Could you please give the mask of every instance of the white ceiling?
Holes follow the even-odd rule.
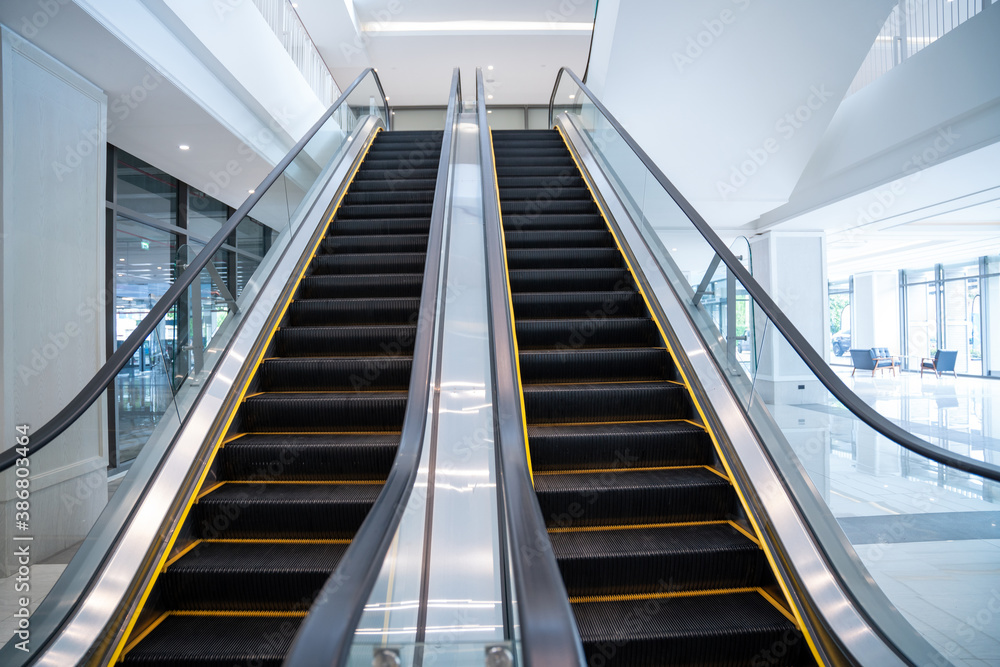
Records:
[[[444,106],[453,68],[461,66],[464,97],[474,99],[476,66],[494,66],[487,89],[495,97],[489,102],[500,105],[547,104],[558,67],[568,66],[582,76],[588,58],[596,0],[510,0],[504,3],[470,2],[466,0],[355,0],[352,7],[326,0],[297,0],[297,11],[340,87],[346,87],[366,66],[376,67],[392,106]]]

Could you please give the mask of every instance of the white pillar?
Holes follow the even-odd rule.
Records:
[[[769,231],[750,238],[754,276],[809,343],[824,357],[830,340],[827,289],[827,277],[824,234],[820,232],[797,232]],[[764,332],[765,317],[759,310],[755,319],[757,346],[762,348],[755,387],[767,403],[792,404],[817,402],[822,399],[822,387],[784,338],[770,324]]]
[[[0,112],[3,168],[0,183],[0,236],[2,240],[2,276],[0,280],[0,378],[0,441],[5,449],[13,445],[16,425],[26,424],[36,431],[72,399],[105,361],[105,227],[106,97],[102,91],[10,30],[2,28],[0,57],[2,101]],[[26,532],[17,528],[14,469],[0,475],[0,541],[10,547],[13,535],[33,535],[31,562],[36,563],[82,540],[107,502],[107,414],[103,399],[51,445],[30,458],[30,523]],[[17,570],[13,547],[0,551],[0,577]]]
[[[873,271],[854,275],[854,281],[852,337],[851,348],[887,347],[893,355],[901,354],[900,341],[901,334],[900,319],[900,294],[898,273],[894,271]]]

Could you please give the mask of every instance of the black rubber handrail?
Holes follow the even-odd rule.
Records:
[[[568,74],[605,118],[684,213],[730,271],[822,384],[852,413],[875,431],[911,451],[941,464],[995,481],[1000,481],[1000,465],[980,461],[945,449],[918,438],[880,414],[849,389],[842,379],[833,372],[824,360],[747,270],[736,258],[711,227],[684,197],[608,110],[569,68],[562,67],[557,75],[549,104],[549,123],[553,125],[555,99],[563,73]]]
[[[404,511],[417,474],[431,395],[431,363],[435,316],[440,298],[438,280],[442,258],[443,231],[449,170],[457,115],[462,109],[460,69],[454,68],[431,215],[431,224],[424,273],[408,397],[398,450],[383,489],[299,629],[285,660],[285,666],[348,665],[354,635]]]
[[[27,454],[34,454],[64,432],[101,396],[175,303],[198,278],[200,273],[249,213],[318,131],[334,114],[367,75],[373,76],[383,102],[387,126],[391,112],[375,69],[368,68],[363,71],[270,172],[199,253],[162,296],[155,302],[150,311],[97,372],[68,404],[46,423],[32,434]],[[0,472],[13,466],[19,456],[13,447],[0,453]]]
[[[498,474],[507,522],[509,550],[520,630],[523,661],[527,667],[579,667],[587,664],[576,624],[532,482],[528,465],[512,317],[507,286],[506,260],[501,234],[501,224],[490,130],[488,126],[482,72],[477,67],[477,103],[480,133],[485,235],[487,246],[488,286],[491,350],[494,374],[495,441],[501,457]]]

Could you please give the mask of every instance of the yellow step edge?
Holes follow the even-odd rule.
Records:
[[[283,306],[255,362],[225,423],[195,487],[179,517],[178,526],[183,525],[196,501],[200,490],[206,479],[237,414],[247,397],[247,392],[278,329],[278,325],[283,319],[294,297],[290,296]],[[158,563],[153,569],[153,575],[146,584],[109,660],[109,664],[114,664],[120,661],[126,644],[132,645],[129,641],[130,635],[149,596],[179,535],[179,531],[175,530],[169,538]],[[312,249],[309,259],[304,265],[290,294],[294,295],[314,258],[319,250],[325,237],[347,192],[375,139],[383,129],[377,128],[368,141],[347,180],[347,185],[334,205],[325,223],[324,233],[320,234]]]
[[[743,587],[741,588],[715,589],[706,589],[691,591],[681,591],[641,594],[631,594],[600,596],[571,596],[569,600],[571,604],[634,601],[654,600],[696,597],[703,597],[715,595],[726,595],[757,592],[762,593],[761,589],[754,587]]]
[[[169,612],[164,612],[145,628],[133,641],[129,642],[122,652],[122,658],[145,638],[159,625],[169,616]]]
[[[627,380],[615,381],[611,380],[579,382],[566,382],[526,383],[524,387],[545,386],[561,386],[584,385],[609,385],[632,384],[678,384],[673,381],[659,379],[654,380]]]
[[[165,562],[161,571],[164,571],[179,560],[193,549],[204,540],[197,539],[192,542],[174,556],[170,558]]]
[[[200,501],[203,498],[224,485],[226,483],[221,481],[206,487],[201,488],[196,496],[196,502]]]
[[[244,610],[216,611],[180,610],[168,612],[170,616],[191,617],[233,617],[256,618],[303,618],[307,615],[308,611],[256,611]]]
[[[720,520],[715,521],[677,522],[646,524],[612,525],[568,527],[564,528],[548,528],[547,531],[550,534],[584,532],[594,532],[647,529],[703,526],[732,524],[732,521]]]
[[[635,420],[613,421],[573,422],[560,422],[537,424],[531,424],[532,428],[541,427],[591,426],[610,425],[643,424],[656,424],[685,422],[703,429],[705,428],[701,425],[688,419],[659,419],[655,420]]]
[[[349,485],[384,485],[386,480],[317,480],[313,481],[309,480],[227,480],[212,487],[211,491],[216,489],[223,485],[322,485],[326,486]]]
[[[601,205],[575,154],[569,144],[561,128],[555,126],[571,157],[586,185],[625,263],[646,306],[651,319],[659,331],[661,336],[688,391],[689,396],[702,422],[701,426],[709,434],[718,457],[730,479],[734,479],[731,468],[715,433],[703,425],[708,423],[704,409],[692,390],[691,385],[670,344],[663,325],[656,316],[649,299],[638,280],[634,269],[607,217],[605,210]],[[805,638],[810,649],[818,665],[823,662],[815,640],[808,631],[800,610],[793,602],[791,592],[782,578],[777,575],[779,571],[776,558],[763,539],[763,533],[749,508],[749,503],[739,485],[733,484],[734,489],[763,550],[778,584],[795,618],[794,622]]]
[[[241,433],[231,437],[227,438],[223,441],[221,446],[224,447],[228,444],[237,440],[248,434],[245,433]]]
[[[236,539],[209,539],[199,540],[203,543],[222,544],[317,544],[344,545],[348,545],[352,543],[352,539],[301,539],[289,538],[285,539],[279,538],[272,539],[264,538],[240,538]]]
[[[320,435],[401,435],[401,431],[301,431],[297,432],[249,432],[240,434],[240,436],[246,435],[265,436],[297,436]],[[232,438],[233,441],[238,438]]]
[[[651,471],[679,470],[698,469],[703,468],[711,470],[710,466],[702,465],[681,465],[679,466],[641,467],[625,468],[613,468],[597,469],[575,470],[545,471],[535,472],[536,476],[584,475],[594,474],[638,472]],[[712,470],[718,475],[718,471]]]
[[[789,610],[766,591],[763,589],[758,589],[759,593],[792,623],[798,625],[794,615]]]

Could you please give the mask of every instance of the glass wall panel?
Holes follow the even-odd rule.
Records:
[[[852,364],[849,351],[852,345],[851,330],[851,325],[853,313],[852,306],[852,295],[851,280],[836,282],[830,282],[828,288],[830,326],[831,336],[830,363],[849,366]]]
[[[155,219],[167,225],[176,225],[178,204],[177,196],[178,186],[177,179],[163,171],[121,150],[116,150],[117,159],[115,167],[117,194],[117,204]]]

